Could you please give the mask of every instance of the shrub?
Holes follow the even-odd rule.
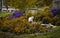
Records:
[[[52,19],[48,16],[44,16],[46,17],[43,17],[42,21],[44,24],[48,24],[51,23]]]
[[[59,25],[60,20],[59,17],[56,16],[52,18],[52,22],[50,22],[54,25]]]

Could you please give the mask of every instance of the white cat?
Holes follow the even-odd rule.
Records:
[[[33,22],[34,16],[32,16],[28,18],[28,22]]]

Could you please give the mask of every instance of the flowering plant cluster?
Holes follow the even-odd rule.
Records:
[[[17,34],[22,34],[27,33],[31,33],[42,32],[40,31],[45,32],[48,30],[46,28],[41,26],[42,25],[33,25],[27,21],[28,20],[24,17],[26,16],[23,16],[15,18],[11,19],[8,19],[8,16],[7,18],[3,18],[1,19],[0,17],[0,30],[4,31],[5,33],[6,31],[9,32]]]

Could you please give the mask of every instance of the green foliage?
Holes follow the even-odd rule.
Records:
[[[46,16],[46,21],[47,19],[51,21],[50,19],[52,18],[52,14],[49,7],[47,6],[42,8],[43,10],[44,11],[40,11],[33,16],[35,16],[34,20],[37,21],[44,21],[44,20]]]
[[[52,18],[52,22],[51,23],[55,25],[60,26],[60,20],[58,16],[56,16]]]
[[[26,8],[35,8],[40,7],[38,8],[46,6],[50,6],[52,2],[52,0],[16,0],[18,1],[14,0],[4,0],[4,4],[8,9],[8,6],[14,7],[19,9],[23,12],[24,12]],[[13,4],[13,2],[14,2],[14,3]]]
[[[45,0],[43,1],[47,6],[51,5],[53,0]]]
[[[1,12],[0,15],[1,17],[5,17],[10,15],[12,13],[10,12]]]
[[[53,0],[37,0],[36,3],[37,7],[42,7],[47,6],[51,6]]]
[[[25,10],[25,8],[28,8],[36,6],[34,5],[36,1],[37,0],[16,0],[18,1],[14,0],[5,1],[7,0],[5,0],[4,3],[5,6],[8,6],[6,5],[17,8],[21,10],[23,13]],[[31,2],[30,3],[30,1],[31,1]],[[14,2],[14,3],[13,4],[13,2]]]

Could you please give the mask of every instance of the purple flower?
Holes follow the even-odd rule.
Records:
[[[60,14],[60,8],[55,8],[51,9],[51,10],[54,16],[58,14],[59,12]]]
[[[15,11],[12,15],[11,14],[9,18],[12,18],[10,19],[18,17],[23,16],[23,13],[19,11]]]

